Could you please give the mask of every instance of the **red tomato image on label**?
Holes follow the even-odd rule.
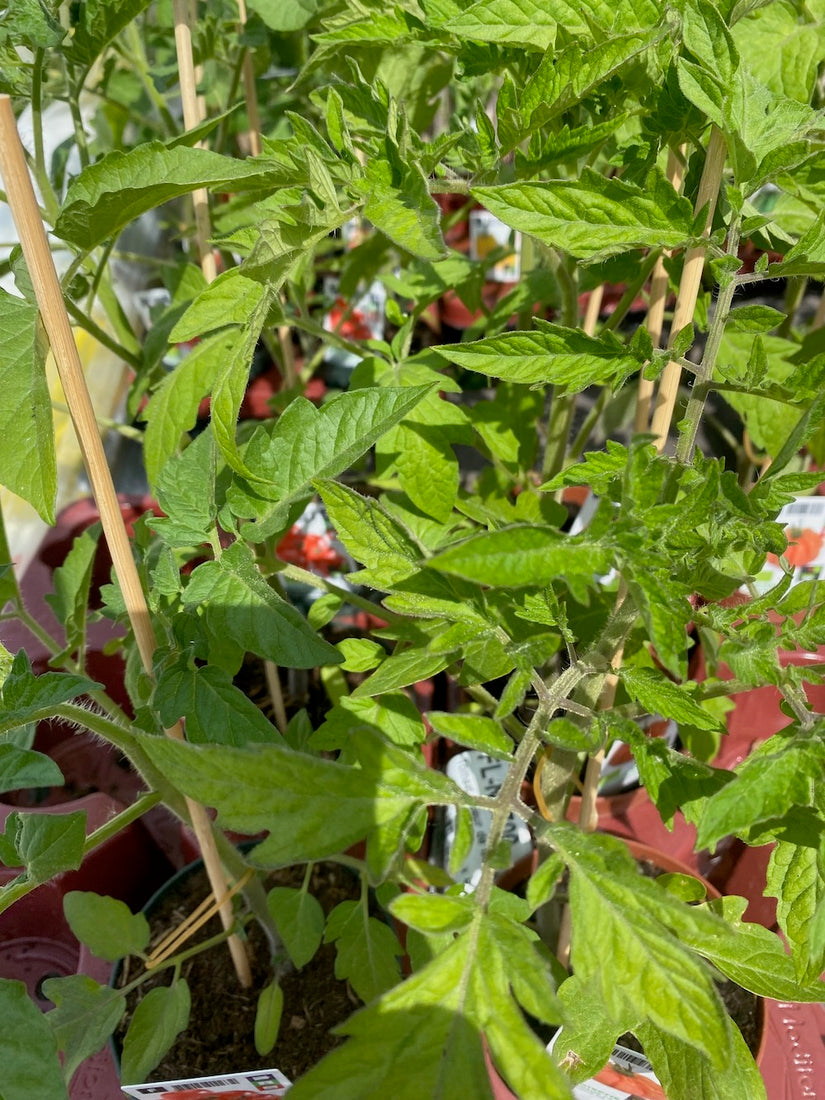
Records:
[[[362,311],[355,308],[347,319],[341,325],[341,320],[348,305],[343,298],[338,297],[328,316],[329,327],[334,331],[339,331],[344,338],[352,340],[368,340],[374,337]]]
[[[796,528],[788,528],[785,533],[788,540],[788,546],[784,553],[785,557],[789,564],[795,567],[805,565],[816,559],[823,547],[823,535],[809,528],[800,529]]]

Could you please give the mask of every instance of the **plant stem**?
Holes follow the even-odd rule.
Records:
[[[292,565],[284,565],[276,571],[286,577],[314,588],[320,587],[331,593],[341,596],[346,602],[358,607],[379,618],[392,622],[401,622],[402,617],[369,600],[338,585],[324,577],[315,574],[298,566]]]
[[[31,103],[34,148],[34,170],[50,225],[56,221],[59,210],[59,203],[51,182],[45,160],[43,132],[42,103],[42,78],[45,51],[39,48],[34,55]]]
[[[719,292],[702,359],[685,413],[685,425],[681,432],[677,447],[677,460],[686,464],[691,461],[701,418],[711,383],[715,365],[737,284],[732,278]],[[737,255],[739,240],[739,222],[737,218],[731,225],[727,250],[729,255]]]
[[[140,356],[128,350],[82,311],[69,299],[64,298],[67,310],[70,315],[77,324],[87,332],[99,343],[118,356],[125,362],[137,370],[142,366]]]

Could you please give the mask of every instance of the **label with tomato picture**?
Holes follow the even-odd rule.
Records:
[[[477,261],[485,259],[490,253],[505,249],[510,250],[487,271],[487,279],[493,282],[509,283],[518,281],[520,277],[520,263],[521,235],[488,211],[484,210],[472,210],[469,215],[470,258]]]
[[[269,1069],[227,1074],[220,1077],[206,1077],[124,1086],[121,1091],[127,1096],[137,1100],[173,1094],[177,1100],[210,1100],[214,1097],[220,1097],[224,1100],[259,1100],[263,1097],[284,1097],[292,1084],[278,1069]]]
[[[764,567],[756,579],[757,590],[762,593],[773,587],[784,575],[783,562],[793,570],[792,586],[807,580],[825,579],[825,497],[812,496],[797,499],[788,504],[780,511],[777,521],[784,527],[788,545],[780,560],[775,554],[768,554]]]
[[[665,1092],[644,1055],[616,1044],[607,1065],[592,1078],[575,1086],[572,1093],[575,1100],[666,1100]],[[552,1050],[556,1038],[547,1047]]]

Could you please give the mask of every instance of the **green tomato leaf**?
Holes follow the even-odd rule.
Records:
[[[545,584],[554,579],[575,576],[590,580],[610,567],[609,551],[599,545],[562,534],[552,528],[527,526],[513,527],[474,536],[427,560],[428,567],[486,585],[512,587]]]
[[[0,1032],[0,1061],[2,1065],[2,1100],[68,1100],[69,1096],[58,1057],[57,1041],[47,1019],[29,997],[23,982],[0,978],[0,1015],[4,1021]]]
[[[86,812],[75,812],[66,814],[18,813],[17,818],[15,842],[21,864],[25,867],[29,881],[42,883],[62,872],[79,868],[84,854]],[[9,831],[9,820],[5,830]]]
[[[265,187],[273,176],[267,173],[266,162],[253,158],[243,160],[221,155],[208,150],[180,145],[170,148],[156,140],[138,146],[127,152],[114,151],[88,167],[72,180],[55,226],[56,235],[84,250],[89,250],[118,233],[140,215],[172,199],[200,188],[237,191]]]
[[[435,261],[441,259],[447,254],[439,225],[440,217],[439,208],[429,194],[426,180],[419,166],[401,159],[396,148],[389,141],[385,144],[389,155],[368,159],[365,169],[365,186],[367,190],[367,199],[363,209],[364,216],[399,247],[424,260]]]
[[[184,607],[199,611],[204,618],[210,641],[237,671],[244,652],[249,651],[285,667],[304,668],[340,663],[341,657],[336,649],[317,635],[298,611],[276,594],[259,573],[248,548],[238,541],[224,553],[219,561],[205,562],[194,570],[183,595]]]
[[[72,975],[67,977],[47,979],[43,984],[43,992],[56,1006],[46,1017],[54,1033],[59,1049],[64,1056],[64,1077],[68,1082],[82,1061],[101,1050],[117,1026],[126,1008],[125,997],[121,991],[99,984],[85,975]]]
[[[367,915],[360,901],[342,901],[334,908],[327,919],[324,942],[336,944],[335,975],[340,980],[349,980],[356,993],[368,1003],[397,984],[400,978],[399,960],[404,951],[392,930],[382,921]]]
[[[66,652],[71,653],[84,648],[88,613],[88,600],[94,563],[101,531],[100,523],[95,523],[77,537],[63,562],[53,573],[54,594],[47,594],[45,598],[66,631]]]
[[[75,936],[99,958],[112,962],[126,955],[133,954],[141,955],[149,944],[150,930],[146,917],[141,913],[133,914],[125,903],[115,898],[82,891],[71,891],[64,896],[64,913]]]
[[[351,736],[362,766],[357,768],[272,745],[237,748],[208,745],[196,746],[161,738],[146,739],[145,750],[159,769],[183,792],[218,810],[222,823],[249,836],[270,829],[272,834],[255,849],[251,858],[264,867],[331,857],[365,837],[373,826],[407,814],[417,805],[455,803],[464,804],[468,797],[444,777],[420,764],[405,750],[392,746],[363,728]]]
[[[313,494],[313,481],[333,478],[351,466],[374,442],[407,414],[430,390],[430,386],[396,388],[386,387],[349,391],[327,402],[319,409],[303,398],[293,400],[270,431],[261,429],[251,440],[244,453],[244,463],[256,472],[256,484],[245,489],[239,481],[229,488],[228,498],[235,514],[243,518],[256,518],[258,522],[244,526],[243,535],[251,541],[258,541],[287,529]]]
[[[21,748],[11,743],[0,743],[0,793],[27,788],[58,786],[63,784],[63,777],[60,768],[51,758],[39,752]]]
[[[347,748],[354,731],[363,728],[372,729],[397,745],[411,747],[422,745],[426,737],[426,729],[418,709],[405,693],[400,691],[388,691],[376,698],[347,696],[340,699],[334,707],[328,711],[323,722],[309,740],[314,749],[332,751]]]
[[[376,588],[387,589],[410,577],[419,570],[422,554],[411,535],[375,499],[362,496],[350,489],[333,481],[326,480],[315,482],[336,533],[352,556],[368,568],[358,576],[361,582]]]
[[[71,32],[66,41],[65,48],[70,61],[87,69],[115,36],[137,17],[149,4],[151,0],[120,0],[116,4],[106,0],[88,0],[83,4],[71,10]]]
[[[0,482],[32,505],[48,524],[54,524],[57,477],[51,401],[45,371],[45,364],[48,345],[37,307],[0,289],[0,383],[4,399],[0,408]]]
[[[737,1028],[731,1026],[729,1047],[726,1052],[727,1063],[722,1071],[715,1067],[708,1058],[695,1048],[648,1025],[644,1025],[635,1031],[667,1096],[675,1099],[699,1096],[714,1100],[765,1100],[766,1095],[764,1082],[751,1053]]]
[[[204,431],[179,455],[172,455],[164,464],[158,477],[156,489],[158,504],[166,516],[150,518],[149,524],[161,537],[166,544],[173,548],[186,548],[207,542],[214,532],[217,510],[215,491],[217,450],[210,426]]]
[[[600,175],[586,168],[578,180],[507,184],[502,186],[473,188],[472,195],[507,225],[531,234],[544,243],[562,249],[577,258],[589,260],[601,259],[632,248],[653,247],[679,247],[691,241],[694,235],[694,218],[691,204],[676,193],[670,184],[658,173],[652,173],[644,187]]]
[[[325,919],[322,907],[316,898],[307,891],[284,887],[275,887],[267,893],[267,903],[278,932],[295,967],[299,969],[305,965],[313,958],[323,939]]]
[[[237,335],[230,331],[208,337],[194,347],[186,357],[164,380],[153,394],[141,415],[147,422],[143,452],[148,476],[152,485],[157,484],[164,466],[168,459],[180,450],[184,433],[195,427],[199,403],[211,391],[220,371],[237,345]]]
[[[768,864],[765,895],[777,898],[777,921],[789,944],[799,978],[810,981],[819,976],[825,968],[825,953],[817,943],[814,930],[818,912],[825,897],[825,887],[821,875],[818,849],[780,840],[776,843]]]
[[[654,668],[625,668],[621,673],[623,682],[629,694],[634,698],[651,714],[659,714],[674,721],[687,723],[699,729],[718,729],[722,724],[719,717],[704,709],[691,698],[687,685],[678,685]]]
[[[258,308],[266,293],[263,285],[243,275],[238,267],[234,267],[222,273],[199,294],[176,323],[169,335],[170,343],[183,343],[198,339],[218,329],[230,326],[243,326],[248,322]]]
[[[516,383],[547,383],[559,387],[559,392],[574,393],[596,384],[608,384],[618,387],[628,375],[640,369],[645,360],[614,339],[590,337],[580,331],[546,323],[536,332],[513,332],[468,343],[435,346],[434,350],[450,361],[479,373]]]
[[[167,986],[157,987],[149,991],[140,1001],[134,1013],[124,1040],[121,1064],[121,1079],[125,1084],[142,1083],[172,1046],[176,1038],[188,1026],[191,1000],[189,988],[185,980],[180,979]]]
[[[275,1045],[280,1027],[284,1000],[283,990],[277,981],[273,981],[263,988],[259,994],[254,1025],[254,1041],[257,1052],[262,1056],[267,1055]]]
[[[460,714],[433,711],[428,713],[427,718],[435,731],[465,747],[479,750],[497,759],[510,760],[514,749],[513,741],[504,731],[499,723],[490,718],[478,715]]]
[[[282,737],[257,706],[237,687],[225,669],[212,665],[191,668],[184,657],[174,667],[161,671],[155,689],[154,700],[165,728],[170,728],[179,718],[185,718],[187,740],[194,743],[208,743],[241,746],[250,743],[283,743]]]

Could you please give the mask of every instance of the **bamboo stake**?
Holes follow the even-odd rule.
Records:
[[[151,677],[156,640],[103,447],[88,389],[19,138],[10,98],[4,94],[0,98],[0,169],[10,207],[77,436],[105,534],[144,668]],[[188,798],[186,802],[213,890],[218,897],[224,893],[225,878],[206,810]],[[251,973],[242,941],[235,934],[228,940],[240,982],[246,986],[251,985]],[[232,906],[221,908],[221,918],[227,931],[234,923]],[[178,723],[166,733],[174,739],[184,740],[183,727]]]
[[[197,76],[195,71],[192,46],[191,22],[193,14],[189,0],[173,0],[175,39],[185,129],[190,130],[201,124],[205,116],[205,103],[197,97]],[[200,264],[205,279],[209,284],[217,277],[217,269],[213,251],[210,243],[211,229],[208,194],[206,189],[197,189],[192,194],[196,228],[196,238]]]
[[[597,286],[591,293],[588,301],[582,326],[585,333],[590,336],[594,336],[602,304],[604,293],[604,283]]]
[[[286,732],[288,721],[280,681],[278,665],[274,662],[268,659],[263,662],[266,682],[273,708],[276,727],[282,735]]]
[[[672,346],[678,332],[693,320],[706,254],[706,246],[701,245],[690,248],[686,254],[668,346]],[[707,205],[707,217],[703,235],[708,237],[721,183],[726,156],[725,140],[718,128],[714,126],[709,143],[695,207],[697,214]],[[678,392],[681,375],[681,366],[676,362],[671,361],[663,373],[656,399],[652,429],[657,438],[657,447],[662,450],[666,441]]]
[[[665,259],[671,256],[672,252],[666,251],[659,256],[651,277],[649,308],[646,320],[646,326],[655,349],[660,346],[669,279],[665,266]],[[654,381],[640,377],[637,396],[634,427],[637,432],[647,432],[654,389]],[[667,178],[677,192],[681,189],[683,174],[683,164],[682,157],[669,148],[667,168]]]
[[[813,330],[818,328],[825,324],[825,290],[824,288],[811,323],[811,329]]]

